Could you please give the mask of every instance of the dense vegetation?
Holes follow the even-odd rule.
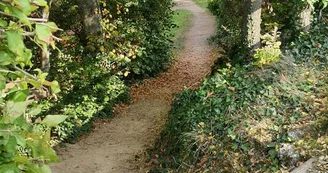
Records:
[[[169,119],[156,146],[155,153],[152,158],[158,160],[158,164],[152,172],[287,172],[300,165],[309,158],[327,155],[327,143],[328,139],[327,126],[327,85],[328,21],[326,9],[322,10],[323,4],[319,3],[312,4],[315,9],[310,30],[305,31],[297,25],[299,11],[304,4],[300,2],[297,7],[293,1],[262,2],[262,47],[250,53],[243,43],[242,35],[243,12],[241,8],[242,1],[221,1],[215,0],[210,2],[209,8],[218,20],[218,35],[213,39],[218,46],[224,49],[222,57],[213,71],[212,75],[205,80],[200,88],[194,91],[187,90],[178,95],[169,114]],[[318,167],[323,172],[328,171],[323,167]]]
[[[287,172],[300,165],[309,158],[322,156],[327,159],[328,132],[327,105],[328,29],[327,0],[288,1],[250,0],[212,0],[209,4],[204,0],[195,0],[201,7],[206,7],[216,16],[218,24],[217,34],[212,41],[222,49],[223,56],[216,65],[211,76],[204,80],[200,88],[194,91],[187,90],[177,95],[172,105],[167,124],[154,150],[154,159],[158,160],[154,172]],[[172,59],[172,36],[185,30],[192,15],[185,10],[173,15],[171,8],[174,4],[169,0],[1,0],[0,6],[0,172],[25,172],[38,173],[51,172],[48,163],[60,161],[53,147],[61,142],[74,142],[82,134],[90,130],[94,119],[112,117],[114,104],[128,101],[129,85],[141,79],[154,76],[167,68]],[[172,30],[172,19],[185,26]],[[317,169],[326,172],[326,168],[317,165]]]
[[[47,164],[59,160],[52,147],[63,141],[73,142],[80,134],[90,130],[92,119],[112,116],[113,104],[128,100],[128,85],[136,80],[153,76],[167,67],[173,57],[170,50],[172,46],[170,29],[172,25],[171,0],[150,1],[140,0],[131,1],[119,0],[80,1],[76,0],[55,0],[51,1],[37,0],[0,1],[0,107],[1,112],[0,121],[0,172],[51,172]],[[100,21],[92,20],[100,32],[91,32],[85,22],[86,14]]]
[[[78,6],[78,1],[57,1],[52,5],[57,7],[51,12],[53,19],[65,32],[61,33],[61,37],[64,41],[59,47],[61,51],[57,58],[51,60],[53,65],[50,71],[50,77],[57,80],[61,85],[62,91],[58,101],[54,102],[46,102],[46,113],[52,113],[69,115],[69,117],[56,131],[60,140],[73,141],[78,137],[80,133],[84,133],[91,128],[91,120],[98,117],[112,117],[112,108],[114,104],[128,99],[128,88],[126,85],[133,80],[155,75],[166,67],[171,60],[172,56],[169,50],[171,46],[169,30],[171,26],[171,1],[129,1],[119,0],[117,1],[99,1],[102,18],[101,24],[103,28],[104,39],[94,36],[84,40],[81,18]],[[155,8],[159,10],[155,12],[150,11]],[[66,14],[63,18],[61,14]],[[71,13],[64,13],[68,11]]]

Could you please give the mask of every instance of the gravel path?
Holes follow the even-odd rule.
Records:
[[[156,140],[166,120],[170,105],[175,93],[181,92],[186,86],[192,89],[198,87],[202,80],[209,74],[215,59],[214,49],[207,44],[207,39],[215,33],[215,21],[213,17],[192,2],[192,0],[176,0],[177,4],[176,9],[184,9],[189,10],[194,14],[193,23],[191,27],[186,34],[184,44],[184,49],[178,53],[176,62],[173,63],[172,67],[165,72],[161,73],[158,78],[150,79],[146,80],[143,85],[136,85],[131,88],[132,102],[128,105],[119,106],[116,116],[107,122],[104,121],[95,123],[96,127],[89,135],[83,138],[77,144],[67,144],[67,147],[59,149],[58,153],[62,160],[60,163],[51,165],[54,173],[131,173],[144,172],[135,160],[135,155],[143,151]]]

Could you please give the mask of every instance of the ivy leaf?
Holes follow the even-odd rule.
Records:
[[[55,127],[62,122],[68,117],[64,115],[49,115],[45,117],[41,123],[42,124],[46,125],[50,127]]]

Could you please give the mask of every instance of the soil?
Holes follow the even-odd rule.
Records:
[[[115,117],[108,121],[95,122],[95,129],[87,136],[83,137],[80,141],[75,144],[67,144],[65,148],[58,149],[58,153],[62,161],[60,163],[51,165],[52,169],[54,173],[131,173],[146,172],[141,163],[136,161],[135,156],[149,147],[158,137],[166,121],[170,106],[175,94],[180,92],[187,88],[193,89],[197,88],[205,77],[210,74],[211,68],[214,63],[216,55],[214,48],[208,44],[208,40],[215,32],[215,21],[213,17],[190,0],[176,0],[177,6],[173,9],[183,9],[190,10],[193,14],[193,21],[191,26],[185,34],[184,48],[178,52],[176,60],[168,70],[162,73],[156,78],[145,80],[143,84],[136,85],[131,88],[132,101],[127,105],[118,105]]]

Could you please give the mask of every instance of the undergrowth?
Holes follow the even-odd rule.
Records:
[[[151,157],[158,162],[152,172],[288,172],[309,158],[327,154],[328,135],[327,131],[328,123],[327,115],[328,107],[327,87],[328,77],[327,65],[328,42],[327,31],[328,25],[325,21],[316,26],[308,33],[303,34],[285,48],[283,55],[279,56],[267,63],[250,63],[243,65],[235,65],[228,63],[214,71],[212,75],[204,81],[200,88],[194,91],[187,90],[178,95],[174,101],[170,112],[168,121]],[[261,51],[269,51],[267,47]]]

